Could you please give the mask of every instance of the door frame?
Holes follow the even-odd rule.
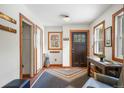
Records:
[[[19,16],[20,26],[20,33],[19,34],[20,38],[19,43],[20,41],[20,79],[24,78],[23,77],[23,74],[22,69],[23,71],[22,64],[22,49],[23,39],[22,41],[23,38],[22,31],[23,33],[22,28],[22,23],[24,19],[29,25],[29,22],[32,26],[32,31],[35,31],[34,30],[34,25],[32,21],[31,21],[26,17],[22,14],[20,12]],[[32,72],[31,74],[30,72],[30,77],[32,77]],[[33,35],[30,36],[33,38],[34,38]],[[32,65],[30,71],[31,69],[31,73],[32,71]],[[33,40],[32,44],[33,42],[34,44],[34,39]],[[34,50],[34,45],[33,48]],[[31,32],[33,33],[35,32]],[[31,48],[32,48],[32,47],[31,46]],[[32,52],[32,49],[31,50]],[[32,64],[32,63],[31,62],[31,64]]]
[[[90,54],[90,37],[89,30],[82,30],[84,29],[80,30],[75,30],[77,29],[73,30],[70,30],[70,67],[72,67],[72,33],[75,32],[86,32],[87,34],[87,56],[91,55]]]
[[[42,40],[42,44],[41,41],[40,42],[41,45],[40,46],[42,46],[42,53],[41,52],[42,60],[41,60],[43,64],[43,31],[42,28],[40,28],[38,25],[36,25],[36,32],[38,28],[40,30],[40,40]],[[36,63],[36,73],[39,73],[40,69],[42,68],[40,67],[39,69],[37,69],[37,48],[36,48],[36,62],[35,62]],[[42,39],[41,38],[42,38]]]

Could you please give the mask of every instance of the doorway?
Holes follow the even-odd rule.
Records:
[[[43,56],[42,58],[43,52],[43,33],[42,29],[38,26],[36,24],[36,30],[34,32],[34,56],[35,54],[34,59],[35,59],[34,66],[34,76],[36,74],[42,69],[43,65]]]
[[[70,43],[71,41],[70,46],[70,55],[71,55],[70,59],[71,63],[70,61],[71,64],[69,64],[73,67],[86,67],[87,65],[87,57],[89,54],[89,49],[88,51],[89,47],[89,30],[74,30],[72,31],[71,29],[70,36]]]
[[[33,65],[32,66],[34,58],[33,57],[33,51],[34,47],[33,40],[33,25],[34,27],[33,23],[24,16],[21,14],[20,15],[20,79],[29,78],[33,77],[33,75],[32,71]]]
[[[23,21],[22,24],[22,32],[23,30],[22,37],[23,37],[22,40],[23,41],[22,48],[22,73],[23,71],[22,76],[24,78],[28,77],[26,78],[30,78],[31,68],[31,25],[30,25]]]

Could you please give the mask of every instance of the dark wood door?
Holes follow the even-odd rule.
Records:
[[[72,66],[75,67],[80,67],[87,66],[87,33],[85,32],[72,32]]]

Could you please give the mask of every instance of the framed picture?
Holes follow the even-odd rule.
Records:
[[[111,26],[105,29],[105,47],[111,47],[112,45],[112,26]]]
[[[48,50],[62,50],[62,32],[48,32]]]

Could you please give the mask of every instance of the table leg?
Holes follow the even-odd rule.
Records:
[[[90,69],[91,65],[90,67],[90,62],[88,62],[88,76],[90,76]]]
[[[106,68],[102,69],[102,74],[106,75],[106,69],[104,69]]]

